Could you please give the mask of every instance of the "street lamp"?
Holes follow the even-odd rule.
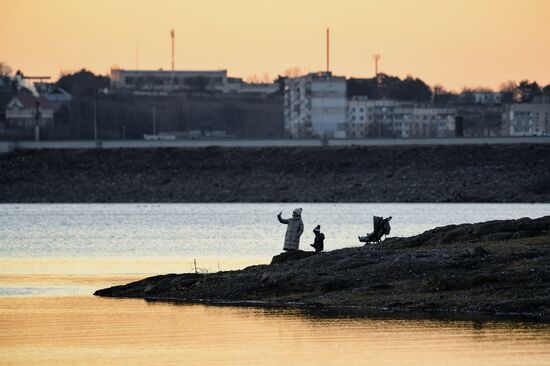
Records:
[[[97,146],[97,135],[98,131],[97,126],[97,97],[98,91],[94,91],[94,102],[93,106],[94,120],[94,141]]]
[[[97,110],[97,103],[98,97],[104,96],[108,94],[108,90],[109,89],[106,88],[102,89],[94,90],[94,98],[93,109],[94,129],[94,141],[97,146],[98,143],[98,131]]]
[[[153,98],[153,112],[152,110],[153,118],[153,135],[155,136],[157,135],[157,131],[156,110],[156,100],[157,99]]]
[[[35,104],[36,108],[35,113],[35,129],[34,134],[35,140],[36,142],[40,141],[40,119],[41,115],[40,108],[40,100],[38,99]]]

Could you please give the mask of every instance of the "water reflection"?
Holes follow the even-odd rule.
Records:
[[[498,322],[488,319],[457,320],[450,318],[427,320],[421,317],[372,314],[340,314],[335,310],[260,309],[195,305],[175,306],[169,303],[90,297],[95,289],[126,283],[149,275],[173,272],[190,272],[195,254],[209,271],[234,269],[265,262],[280,248],[282,233],[273,220],[282,204],[215,205],[59,205],[0,205],[0,364],[13,365],[173,365],[274,365],[289,364],[312,365],[498,365],[550,365],[550,325],[524,322]],[[535,216],[548,211],[548,205],[353,205],[311,204],[307,206],[310,222],[329,222],[336,217],[341,221],[326,229],[331,238],[343,238],[331,242],[331,248],[347,246],[356,241],[355,235],[365,229],[366,217],[374,212],[383,215],[400,212],[401,222],[396,226],[395,235],[409,234],[444,223],[495,218],[495,212],[505,217]],[[424,222],[428,216],[437,222]]]
[[[313,365],[353,365],[358,364],[383,365],[547,365],[550,360],[550,326],[543,324],[484,322],[482,329],[474,329],[469,321],[406,320],[361,318],[337,318],[304,316],[301,311],[251,308],[219,307],[196,305],[175,306],[171,304],[138,300],[112,299],[78,296],[74,297],[22,297],[0,298],[0,349],[4,364],[25,365],[65,364],[140,365],[170,365],[174,364],[205,365],[273,365],[290,364]]]

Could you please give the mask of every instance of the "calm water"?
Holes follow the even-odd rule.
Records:
[[[127,282],[150,274],[191,271],[195,257],[199,266],[209,271],[233,269],[256,263],[264,263],[281,250],[285,228],[274,217],[280,210],[287,217],[296,205],[304,209],[305,232],[302,238],[302,248],[312,241],[314,225],[320,224],[327,237],[327,249],[358,245],[356,236],[371,230],[372,215],[392,216],[392,236],[413,235],[435,226],[504,218],[537,217],[550,214],[550,205],[482,204],[269,204],[55,205],[0,205],[0,365],[78,365],[85,364],[118,365],[125,364],[230,365],[241,364],[270,365],[291,364],[314,365],[550,365],[550,326],[518,323],[416,320],[383,320],[371,318],[337,318],[315,317],[296,311],[222,307],[186,306],[131,300],[93,298],[94,289]]]
[[[264,204],[164,204],[150,205],[128,204],[62,204],[0,205],[0,256],[13,258],[60,257],[92,258],[97,257],[270,257],[281,249],[285,228],[276,220],[276,214],[281,210],[286,218],[296,206],[302,207],[305,227],[302,243],[312,242],[314,225],[320,224],[325,235],[328,248],[338,248],[358,244],[357,236],[372,230],[372,215],[393,216],[391,236],[409,236],[437,226],[451,224],[499,219],[527,217],[538,217],[550,214],[550,204],[278,204],[268,203]]]

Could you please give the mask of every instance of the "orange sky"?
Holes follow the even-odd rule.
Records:
[[[550,83],[550,0],[306,0],[149,0],[0,0],[0,60],[28,74],[45,74],[57,78],[61,70],[76,70],[83,67],[105,74],[114,64],[124,68],[136,68],[136,48],[138,49],[140,69],[170,68],[170,27],[176,31],[176,69],[228,69],[230,75],[245,77],[266,72],[273,77],[294,65],[312,72],[324,68],[324,28],[331,27],[331,67],[336,74],[357,77],[373,75],[372,53],[381,53],[381,71],[403,77],[409,74],[422,78],[431,85],[440,83],[454,89],[470,86],[498,87],[501,82],[528,78],[544,85]]]

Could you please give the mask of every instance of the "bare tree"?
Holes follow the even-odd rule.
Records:
[[[518,86],[516,82],[512,80],[509,80],[509,81],[501,83],[498,91],[502,93],[502,102],[505,103],[509,103],[520,100],[519,99],[519,95]]]
[[[283,76],[291,78],[295,77],[299,77],[305,74],[304,70],[303,70],[300,68],[295,66],[287,69],[283,72]]]
[[[265,72],[262,74],[261,81],[263,83],[270,83],[272,82],[272,78],[270,76],[267,72]]]
[[[508,81],[501,83],[499,87],[499,91],[501,91],[505,92],[515,90],[513,89],[517,88],[517,83],[513,80],[508,80]]]
[[[273,80],[272,80],[267,72],[265,72],[260,76],[256,74],[253,74],[246,77],[245,80],[247,83],[256,84],[264,84],[273,82]]]
[[[0,61],[0,77],[9,76],[12,74],[13,70],[8,64],[2,61]]]
[[[257,84],[261,82],[260,79],[257,74],[253,74],[251,75],[250,75],[245,78],[245,82],[253,84]]]
[[[448,92],[445,87],[441,84],[435,84],[437,85],[433,86],[433,95],[439,95],[448,93]]]
[[[477,86],[479,87],[472,88],[473,92],[480,93],[490,93],[494,92],[491,88],[482,86]]]

